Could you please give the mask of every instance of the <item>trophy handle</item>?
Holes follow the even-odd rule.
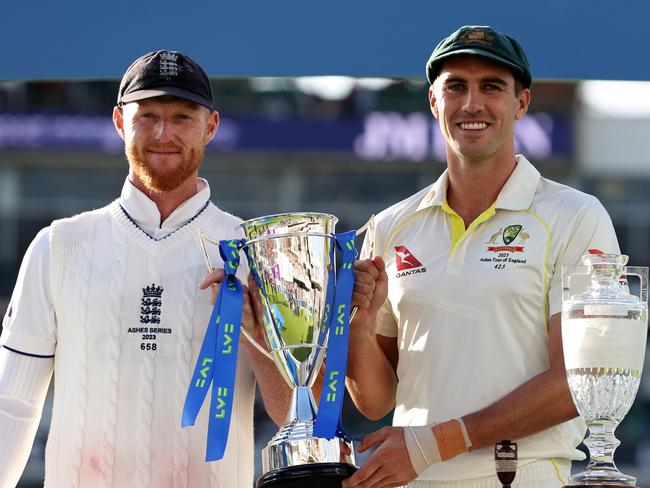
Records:
[[[365,224],[355,231],[356,235],[357,237],[365,232],[368,231],[370,232],[370,238],[374,240],[374,223],[375,215],[373,214]]]
[[[638,296],[642,302],[648,303],[648,268],[646,267],[628,266],[624,268],[623,273],[626,277],[629,276],[634,276],[639,278],[639,292]]]
[[[583,276],[583,278],[589,276],[588,267],[583,265],[576,265],[572,266],[562,266],[562,298],[563,302],[571,299],[572,294],[572,278],[577,278],[577,276]]]
[[[200,243],[203,252],[204,258],[208,272],[212,272],[214,268],[211,263],[208,252],[207,253],[206,241],[210,242],[218,246],[219,242],[209,236],[202,230],[199,231]],[[246,339],[261,353],[269,359],[273,360],[273,356],[255,340],[252,337],[246,330],[243,325],[240,324],[240,330]]]
[[[273,360],[273,356],[256,341],[249,334],[243,326],[244,325],[240,325],[240,328],[241,332],[245,337],[258,351],[271,360]]]
[[[216,240],[207,235],[201,228],[199,231],[200,244],[202,249],[208,272],[213,272],[214,268],[211,263],[205,242],[206,241],[210,242],[218,246],[219,246],[219,241]]]

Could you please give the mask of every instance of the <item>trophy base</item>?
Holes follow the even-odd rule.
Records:
[[[358,468],[352,465],[344,463],[312,463],[314,464],[296,465],[271,471],[261,476],[256,483],[255,488],[341,488],[341,481],[351,476]]]
[[[568,483],[564,488],[641,488],[636,485],[636,478],[619,472],[614,465],[614,468],[600,467],[597,469],[583,471],[573,475],[569,478]]]

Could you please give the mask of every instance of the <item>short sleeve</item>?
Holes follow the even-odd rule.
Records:
[[[388,298],[379,310],[377,315],[376,334],[389,337],[397,337],[398,333],[398,325],[391,307],[390,301]],[[384,252],[382,245],[382,240],[377,238],[379,233],[374,215],[371,219],[365,235],[364,241],[360,255],[361,259],[368,259],[378,255],[383,256]]]
[[[39,232],[28,248],[24,256],[10,301],[2,323],[2,334],[0,338],[0,344],[6,348],[19,353],[40,357],[53,357],[56,344],[56,323],[50,289],[49,260],[50,228],[48,227]]]
[[[364,234],[364,239],[361,250],[359,255],[360,259],[368,259],[373,257],[376,255],[375,250],[376,231],[375,220],[375,216],[373,215],[368,222],[368,226]]]
[[[562,267],[580,265],[582,256],[590,250],[597,250],[607,253],[619,254],[620,250],[613,225],[611,219],[604,208],[597,199],[591,197],[590,204],[583,207],[576,215],[570,233],[566,238],[564,246],[558,245],[561,250],[556,259],[549,285],[549,317],[562,311]]]

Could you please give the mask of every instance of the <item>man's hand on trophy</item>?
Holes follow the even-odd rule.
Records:
[[[343,488],[370,488],[395,487],[404,485],[416,478],[417,474],[410,460],[405,439],[404,427],[384,427],[376,432],[366,435],[358,447],[358,452],[363,452],[372,447],[378,445],[375,451],[355,474],[341,483]]]
[[[264,337],[263,315],[264,311],[260,291],[252,273],[253,272],[249,272],[247,280],[248,280],[248,298],[252,312],[252,316],[253,320],[248,324],[244,324],[248,332],[261,344],[266,344]]]
[[[352,307],[357,306],[358,310],[357,314],[365,314],[372,315],[376,314],[386,300],[388,289],[388,278],[385,269],[385,264],[383,258],[377,256],[371,259],[358,260],[354,264],[354,271],[355,279],[352,298]]]
[[[398,427],[385,427],[376,432],[365,436],[358,448],[360,453],[375,445],[379,445],[377,449],[355,474],[343,482],[343,487],[358,487],[369,488],[392,487],[404,485],[413,480],[433,464],[448,460],[466,452],[473,446],[463,420],[460,418],[433,425]]]
[[[256,316],[253,307],[248,286],[242,284],[243,296],[242,324],[249,333],[253,333],[257,328]],[[200,290],[201,289],[211,288],[211,301],[214,306],[221,284],[225,278],[225,271],[222,269],[215,269],[212,271],[207,273],[199,285]],[[261,315],[257,315],[257,317],[261,317]]]

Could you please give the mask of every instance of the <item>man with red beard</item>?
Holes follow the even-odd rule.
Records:
[[[217,208],[210,200],[210,187],[198,174],[206,146],[216,134],[219,123],[209,79],[198,63],[178,51],[156,51],[138,58],[124,73],[113,115],[114,126],[124,142],[130,169],[119,198],[105,207],[54,222],[37,235],[25,255],[2,327],[0,358],[0,487],[15,487],[27,461],[52,373],[55,379],[53,416],[46,450],[45,486],[105,487],[146,486],[202,487],[211,486],[253,486],[253,404],[256,379],[270,415],[279,424],[288,408],[289,390],[272,363],[244,340],[238,360],[229,441],[222,461],[205,463],[207,409],[203,409],[194,429],[181,429],[181,415],[193,367],[212,308],[211,286],[223,276],[216,271],[204,277],[205,267],[199,245],[199,230],[219,239],[240,238],[235,228],[241,220]],[[243,322],[260,342],[264,342],[246,289]],[[240,278],[248,273],[243,263]]]

